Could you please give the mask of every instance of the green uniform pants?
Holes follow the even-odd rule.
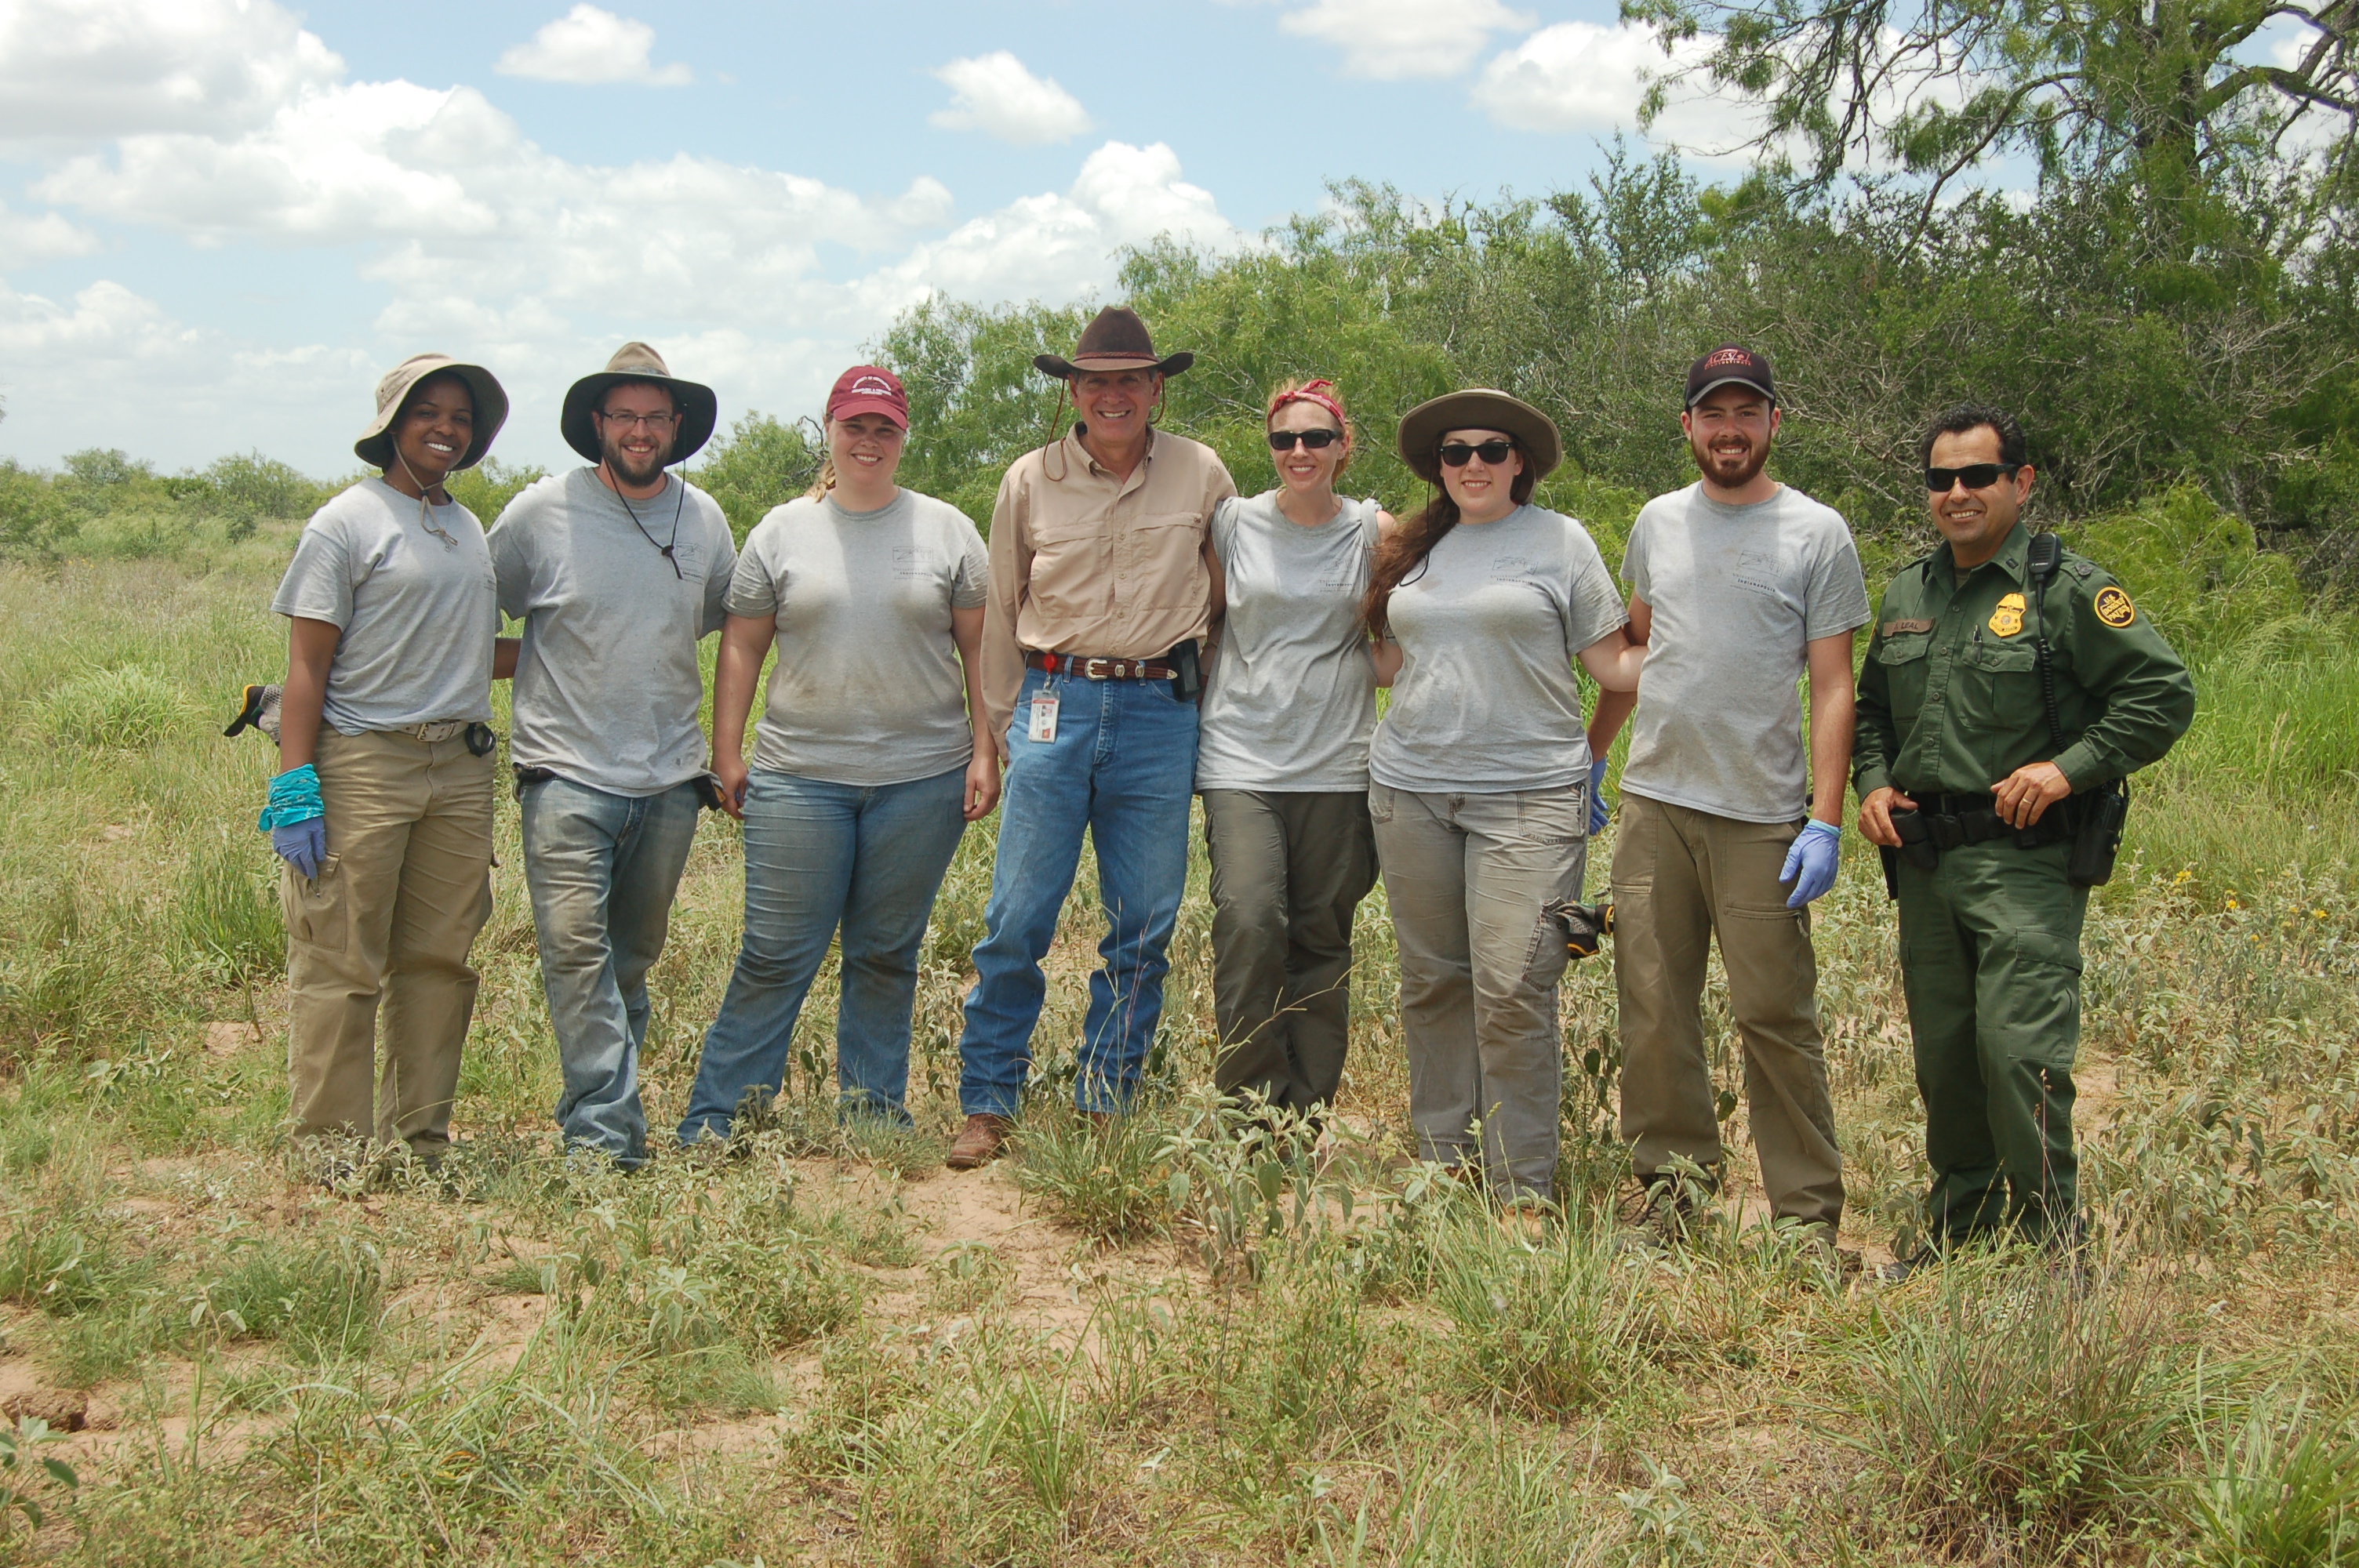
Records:
[[[2071,1128],[2082,963],[2079,946],[2088,894],[2065,878],[2070,842],[2027,851],[2001,839],[1944,851],[1931,872],[1903,863],[1897,869],[1901,958],[1919,1085],[1928,1115],[1927,1152],[1933,1174],[1926,1211],[1934,1240],[1954,1242],[2008,1225],[2033,1240],[2077,1219],[2077,1166]]]

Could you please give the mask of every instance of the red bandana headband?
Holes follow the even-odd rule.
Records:
[[[1273,399],[1266,417],[1273,417],[1285,405],[1297,401],[1310,401],[1324,408],[1335,417],[1339,428],[1348,428],[1343,408],[1339,400],[1332,395],[1333,383],[1325,379],[1317,379]]]

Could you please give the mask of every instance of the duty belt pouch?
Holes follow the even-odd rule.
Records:
[[[545,767],[516,764],[513,766],[515,796],[520,801],[527,786],[554,780],[559,776],[551,770]]]
[[[2126,786],[2117,780],[2100,792],[2083,798],[2080,825],[2073,838],[2068,862],[2068,881],[2071,885],[2088,887],[2104,885],[2111,879],[2120,844],[2128,805]]]
[[[1203,690],[1198,643],[1192,639],[1175,646],[1166,657],[1178,672],[1172,680],[1173,695],[1180,700],[1193,702]]]
[[[1888,814],[1895,831],[1902,841],[1897,854],[1922,871],[1931,871],[1938,867],[1940,850],[1934,840],[1932,828],[1920,812],[1908,809],[1895,809]]]

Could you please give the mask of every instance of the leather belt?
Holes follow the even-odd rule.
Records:
[[[1026,651],[1023,658],[1027,666],[1054,675],[1070,675],[1091,680],[1144,679],[1154,680],[1177,680],[1180,671],[1173,665],[1163,661],[1136,658],[1122,658]]]
[[[2002,838],[2012,838],[2018,848],[2031,849],[2071,839],[2080,823],[2078,800],[2071,797],[2051,807],[2030,828],[2017,829],[1999,816],[1989,795],[1937,795],[1919,797],[1919,813],[1936,848],[1946,850]]]
[[[463,735],[473,721],[462,720],[429,722],[399,727],[397,732],[429,744],[440,743]]]

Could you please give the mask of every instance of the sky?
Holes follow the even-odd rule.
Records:
[[[47,468],[82,448],[120,448],[168,471],[251,449],[321,476],[348,472],[379,373],[429,348],[489,364],[514,404],[493,455],[513,464],[570,463],[555,426],[563,389],[631,338],[654,342],[675,372],[715,386],[725,423],[757,408],[788,418],[815,411],[830,382],[901,312],[932,293],[980,303],[1112,299],[1119,249],[1167,233],[1219,252],[1251,244],[1290,214],[1318,210],[1332,179],[1366,177],[1428,199],[1542,193],[1580,183],[1625,131],[1663,51],[1603,0],[1180,0],[1113,8],[1044,0],[905,0],[893,7],[631,0],[474,0],[467,5],[282,5],[274,0],[0,0],[0,457]],[[1710,172],[1745,124],[1736,106],[1690,98],[1653,128]]]

